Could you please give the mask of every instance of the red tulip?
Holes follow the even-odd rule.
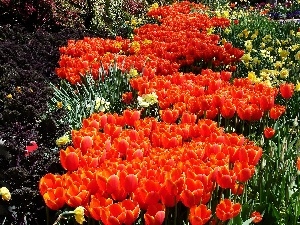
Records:
[[[63,167],[65,169],[69,171],[74,171],[78,169],[79,165],[79,156],[73,151],[71,150],[75,150],[71,147],[69,147],[65,150],[67,151],[61,150],[60,153],[60,160]],[[71,149],[70,151],[68,150]]]
[[[144,213],[145,224],[148,225],[162,225],[164,221],[165,217],[165,208],[162,204],[158,203],[150,205],[149,206],[145,214]]]
[[[35,141],[31,141],[30,144],[31,145],[26,146],[25,155],[26,156],[27,156],[31,153],[37,150],[38,148],[38,146],[36,142]]]
[[[206,208],[208,206],[201,204],[197,206],[193,206],[190,210],[189,218],[192,225],[203,225],[207,223],[210,219],[211,215],[211,210]]]
[[[268,139],[272,138],[274,136],[275,132],[275,130],[273,128],[267,127],[264,129],[264,136]]]
[[[223,221],[225,221],[231,219],[235,217],[240,213],[241,209],[241,205],[238,203],[233,203],[228,199],[223,199],[225,200],[221,200],[221,202],[217,205],[216,210],[216,214],[219,219]]]
[[[280,92],[283,98],[287,99],[291,98],[294,92],[294,84],[292,83],[283,83],[285,84],[281,84],[280,87]]]
[[[64,193],[64,189],[62,187],[58,187],[54,189],[49,189],[43,196],[45,203],[49,208],[53,210],[57,210],[63,207],[65,203]]]
[[[261,216],[260,212],[255,211],[251,213],[251,218],[253,218],[255,219],[251,222],[256,223],[257,223],[261,222],[262,218],[262,214]]]

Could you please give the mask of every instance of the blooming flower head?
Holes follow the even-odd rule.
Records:
[[[297,158],[296,166],[298,171],[300,171],[300,157]]]
[[[70,139],[68,135],[64,135],[62,136],[56,140],[56,145],[59,147],[63,146],[69,143],[70,143],[71,140]]]
[[[135,78],[139,76],[139,74],[137,70],[133,68],[131,68],[127,76],[129,77],[127,78]]]
[[[80,224],[83,224],[84,220],[85,222],[84,216],[84,212],[85,208],[81,206],[79,206],[74,210],[74,214],[76,222]]]
[[[95,102],[95,110],[98,111],[104,112],[109,109],[110,103],[110,102],[105,101],[105,99],[101,97],[96,97]]]
[[[294,84],[292,83],[284,83],[280,85],[280,92],[283,98],[288,99],[292,97],[293,96],[294,88]]]
[[[295,91],[300,91],[300,82],[298,80],[297,83],[295,87]]]
[[[6,187],[1,187],[0,190],[0,195],[1,195],[3,200],[9,201],[11,199],[11,195],[9,191]]]
[[[260,212],[255,211],[251,213],[251,218],[253,218],[255,219],[251,222],[255,223],[259,223],[262,219],[262,214],[261,216]]]
[[[272,138],[274,136],[275,132],[276,131],[272,128],[268,127],[264,129],[264,136],[268,139]]]
[[[148,94],[144,94],[141,98],[139,95],[138,100],[138,104],[142,107],[147,107],[151,105],[153,105],[158,102],[158,97],[155,92]]]

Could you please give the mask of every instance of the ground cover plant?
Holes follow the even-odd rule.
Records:
[[[116,37],[116,32],[107,32],[112,39],[87,35],[79,40],[71,39],[63,45],[59,44],[59,60],[57,51],[55,75],[53,64],[47,68],[51,73],[50,77],[42,73],[39,83],[45,80],[46,97],[40,102],[28,99],[25,104],[33,104],[23,122],[24,136],[11,132],[3,136],[5,147],[1,153],[5,168],[11,168],[3,176],[2,200],[3,223],[70,224],[78,223],[129,224],[297,224],[299,220],[299,180],[297,172],[299,168],[298,119],[299,86],[295,73],[299,72],[297,57],[299,29],[295,24],[284,25],[289,32],[274,33],[281,45],[267,45],[265,55],[276,49],[270,58],[257,53],[259,41],[270,44],[265,35],[256,32],[257,27],[279,27],[256,14],[250,14],[244,17],[228,8],[211,11],[206,6],[183,2],[167,6],[152,5],[148,13],[149,18],[137,26],[134,18],[128,23],[131,27],[123,37]],[[24,88],[11,86],[11,82],[5,82],[8,91],[4,93],[3,115],[7,115],[11,103]],[[289,74],[270,79],[269,68],[264,70],[264,65],[269,66],[279,60],[284,65],[289,65]],[[19,119],[25,115],[15,112],[19,117],[5,117],[3,127],[20,126]],[[248,54],[253,54],[264,63],[255,64],[252,60],[245,61]],[[16,196],[25,197],[24,191],[31,194],[18,206]],[[19,147],[13,148],[12,136],[19,138]],[[14,180],[17,176],[21,183],[31,176],[31,180],[23,183],[24,188]],[[248,30],[254,34],[253,42],[248,39]],[[49,123],[42,124],[49,120],[54,130],[49,134]],[[47,168],[39,167],[49,160]],[[13,149],[19,150],[12,156]],[[31,206],[25,209],[27,201]],[[25,216],[19,210],[26,210]],[[36,92],[28,88],[28,93]],[[55,117],[50,120],[44,118]]]

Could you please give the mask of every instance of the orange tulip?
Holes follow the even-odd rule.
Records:
[[[298,157],[296,163],[297,170],[300,171],[300,157]]]
[[[196,205],[191,208],[190,210],[189,219],[192,225],[203,225],[207,223],[210,219],[211,215],[211,210],[206,208],[208,206],[201,204],[197,206]]]
[[[216,175],[216,180],[219,186],[223,188],[229,188],[233,187],[235,183],[237,178],[233,170],[229,170],[228,167],[224,166],[218,168]]]
[[[61,164],[63,167],[65,169],[69,171],[74,171],[78,169],[79,165],[79,157],[77,153],[76,153],[74,148],[70,147],[67,147],[67,149],[65,151],[63,150],[60,151],[60,158]]]
[[[62,187],[58,187],[56,188],[47,190],[47,192],[43,194],[43,198],[45,202],[45,203],[49,208],[53,210],[57,210],[63,207],[65,203],[64,193],[64,189]]]
[[[262,214],[261,216],[260,212],[255,211],[251,213],[251,218],[253,218],[255,219],[251,222],[255,223],[258,223],[262,221]]]
[[[145,224],[148,225],[162,225],[165,219],[165,209],[164,205],[160,204],[161,203],[157,203],[155,204],[149,205],[149,206],[145,214],[144,213]]]
[[[271,139],[274,135],[275,134],[275,130],[273,128],[267,127],[264,129],[264,135],[267,139]]]
[[[110,198],[105,198],[102,196],[98,194],[94,195],[92,195],[91,198],[88,208],[89,214],[90,212],[91,217],[98,221],[102,220],[101,219],[101,215],[106,212],[103,212],[105,207],[106,207],[113,204],[113,200]]]
[[[216,214],[219,219],[223,221],[225,221],[231,219],[235,217],[240,213],[241,209],[241,205],[238,203],[233,203],[228,199],[223,199],[225,200],[221,200],[221,202],[217,205],[216,210]]]
[[[292,83],[283,83],[285,84],[281,84],[280,87],[280,94],[281,94],[283,98],[288,99],[292,97],[294,92],[294,84]]]

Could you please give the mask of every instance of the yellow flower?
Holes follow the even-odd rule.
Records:
[[[224,33],[226,34],[228,34],[232,31],[228,28],[225,28]]]
[[[135,41],[133,41],[131,45],[131,46],[136,54],[138,52],[140,51],[140,46],[139,42]]]
[[[133,68],[131,68],[128,75],[129,78],[135,78],[139,76],[139,74],[137,70]]]
[[[281,57],[282,58],[286,58],[289,54],[290,53],[286,50],[281,49],[283,48],[278,48],[278,52]]]
[[[147,44],[145,45],[150,44],[152,43],[152,40],[145,39],[144,41],[143,39],[143,44]]]
[[[85,208],[81,206],[79,206],[75,208],[74,213],[75,219],[77,223],[82,224],[83,224],[83,223],[85,220],[84,216],[84,212]]]
[[[61,102],[57,102],[56,105],[58,109],[61,109],[63,107],[63,103]]]
[[[244,54],[241,58],[241,60],[245,63],[247,63],[252,60],[252,58],[250,54],[251,53],[246,53],[248,54]]]
[[[207,34],[209,35],[213,33],[214,31],[214,27],[211,27],[207,29]]]
[[[221,42],[223,45],[228,41],[224,38],[222,38],[221,41]]]
[[[248,79],[249,79],[253,82],[255,82],[256,78],[257,79],[256,75],[254,71],[249,71],[248,74]]]
[[[248,40],[246,41],[245,41],[244,45],[247,51],[251,51],[252,49],[252,40]]]
[[[0,195],[1,195],[3,200],[9,201],[11,199],[11,195],[9,191],[6,187],[1,187],[0,190]]]
[[[248,39],[249,33],[250,33],[248,29],[246,29],[242,31],[246,39],[247,37]]]
[[[289,70],[284,68],[282,68],[282,70],[280,72],[280,77],[284,79],[286,79],[289,75]]]
[[[262,42],[260,45],[260,48],[263,49],[265,48],[265,43]]]
[[[295,86],[295,91],[300,91],[300,82],[298,80],[297,83]]]
[[[152,9],[157,9],[159,7],[158,3],[153,3],[155,4],[152,4],[148,10],[149,11],[154,10]]]
[[[274,67],[277,69],[281,68],[282,66],[283,65],[281,61],[277,61],[274,63]]]
[[[258,59],[258,57],[254,57],[253,59],[253,63],[256,64],[260,64],[261,60]]]
[[[8,99],[12,99],[13,98],[12,94],[9,94],[5,97]]]
[[[251,35],[251,39],[253,40],[253,39],[257,38],[258,34],[258,30],[255,30],[255,33]]]
[[[71,140],[70,140],[68,135],[65,135],[61,137],[56,140],[56,145],[59,147],[63,146],[71,142]]]
[[[228,18],[229,18],[229,11],[223,11],[222,14],[223,17]]]
[[[141,97],[142,96],[138,96],[137,101],[138,99],[138,104],[142,107],[147,107],[154,104],[158,102],[158,97],[155,92],[148,94],[141,95],[143,96]]]
[[[299,62],[300,58],[300,50],[295,54],[294,58],[295,56],[295,60],[298,60]]]

